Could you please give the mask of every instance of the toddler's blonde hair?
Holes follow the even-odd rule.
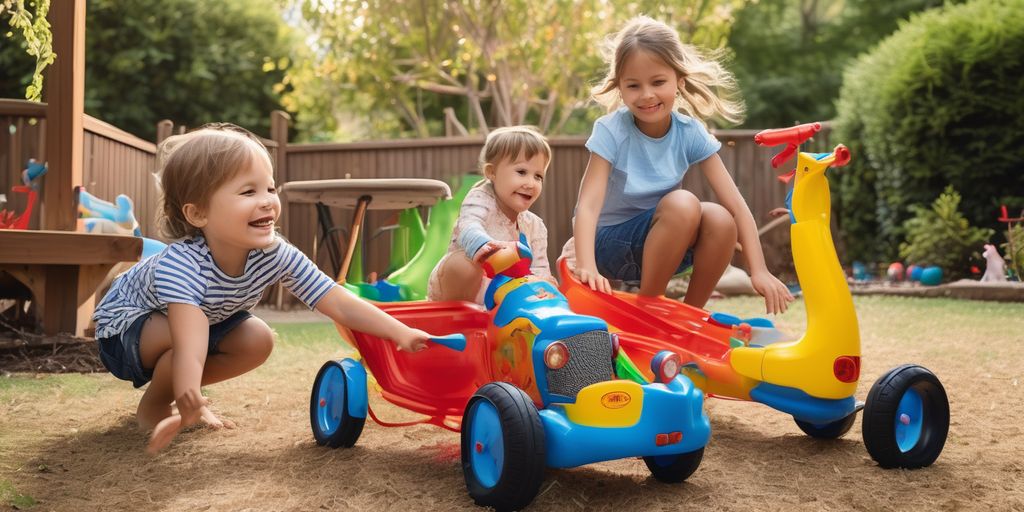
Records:
[[[606,39],[601,52],[610,68],[604,80],[592,90],[594,98],[611,112],[622,103],[619,91],[621,75],[625,61],[637,51],[645,51],[661,59],[667,65],[675,70],[678,78],[685,78],[684,87],[679,89],[674,108],[681,109],[685,114],[703,121],[714,116],[735,124],[742,119],[744,108],[742,100],[738,98],[738,89],[734,76],[721,64],[722,52],[717,51],[705,56],[694,46],[682,43],[676,31],[664,23],[645,16],[638,16],[628,21],[622,30]]]
[[[260,140],[249,131],[229,123],[213,123],[186,134],[170,137],[162,142],[158,151],[158,180],[161,196],[158,211],[158,226],[163,235],[171,239],[189,238],[201,234],[201,230],[189,223],[184,214],[183,208],[187,204],[194,204],[203,209],[208,208],[210,199],[216,190],[257,158],[262,158],[272,167],[269,154]]]

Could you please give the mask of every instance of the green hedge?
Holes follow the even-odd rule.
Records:
[[[854,153],[853,164],[842,171],[836,199],[838,220],[846,242],[848,258],[881,261],[893,259],[905,235],[903,225],[911,215],[911,205],[927,205],[949,184],[962,193],[964,215],[971,224],[996,228],[999,204],[1024,205],[1024,0],[978,0],[936,9],[914,16],[897,31],[847,69],[837,108],[836,140],[846,143]]]

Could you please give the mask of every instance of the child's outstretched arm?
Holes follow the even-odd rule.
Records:
[[[573,232],[576,254],[576,272],[580,280],[595,290],[607,293],[611,293],[611,286],[608,280],[597,271],[595,252],[595,243],[598,218],[605,198],[607,182],[611,172],[611,164],[599,155],[592,153],[581,183],[574,223]]]
[[[354,295],[340,286],[334,286],[316,305],[316,309],[336,322],[354,330],[368,333],[378,337],[393,340],[400,350],[414,352],[424,349],[431,335],[420,330],[411,328],[400,322],[373,305]]]
[[[738,240],[742,247],[751,275],[752,284],[755,290],[765,298],[767,313],[783,313],[794,299],[786,286],[768,271],[753,216],[718,154],[714,154],[700,163],[700,168],[720,202],[733,216],[737,226]]]
[[[207,399],[202,396],[200,390],[208,349],[209,325],[207,317],[199,307],[189,304],[172,303],[168,305],[168,321],[172,343],[171,384],[178,414],[165,418],[156,425],[146,449],[152,454],[167,446],[181,429],[196,423],[201,417],[205,417],[215,425],[220,422],[207,409]]]

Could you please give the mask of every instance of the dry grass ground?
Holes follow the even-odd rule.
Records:
[[[219,413],[240,423],[239,429],[215,432],[201,429],[185,433],[165,452],[153,458],[142,452],[146,439],[135,427],[133,414],[140,392],[106,374],[8,374],[0,378],[0,507],[39,510],[432,510],[473,509],[460,472],[457,435],[433,427],[383,428],[369,422],[355,449],[331,450],[315,446],[308,425],[308,398],[313,378],[322,361],[344,353],[330,324],[274,324],[282,337],[268,363],[247,376],[207,389]],[[1024,370],[1024,306],[935,299],[856,297],[863,339],[863,375],[857,398],[864,399],[871,384],[883,371],[907,361],[930,367],[942,379],[951,400],[952,422],[945,450],[934,466],[918,471],[881,470],[869,459],[860,437],[860,420],[846,437],[830,443],[804,437],[790,418],[761,405],[711,400],[707,405],[713,432],[702,466],[684,485],[663,485],[651,479],[643,462],[635,459],[608,462],[570,470],[551,470],[531,510],[591,510],[1024,510],[1024,430],[1021,393]],[[762,305],[754,299],[730,299],[710,304],[712,309],[752,316]],[[805,311],[799,303],[778,321],[784,329],[797,333],[804,328]],[[403,418],[403,411],[372,400],[382,418]]]

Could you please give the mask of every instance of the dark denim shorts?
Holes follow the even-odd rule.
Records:
[[[609,226],[597,227],[595,239],[595,257],[598,271],[606,278],[620,280],[631,284],[640,282],[644,245],[656,210],[653,208],[620,224]],[[676,274],[686,271],[693,263],[693,252],[691,247],[686,252],[682,261],[676,270]]]
[[[140,388],[152,379],[152,369],[145,369],[142,364],[139,349],[141,332],[146,322],[154,312],[150,312],[139,317],[122,334],[98,340],[100,358],[105,367],[116,377],[122,380],[131,381],[135,388]],[[220,341],[233,329],[253,315],[249,312],[244,310],[235,313],[221,322],[211,325],[209,330],[208,355],[218,353],[217,347]]]

